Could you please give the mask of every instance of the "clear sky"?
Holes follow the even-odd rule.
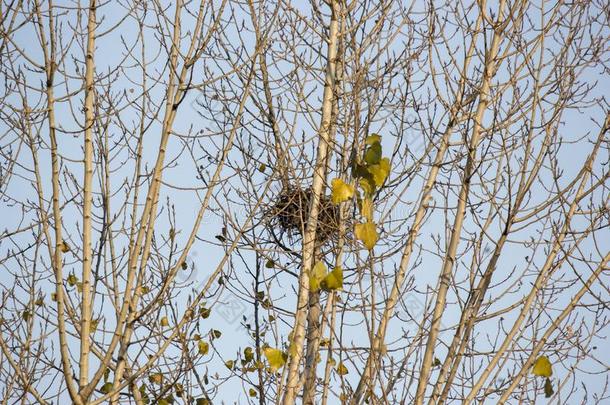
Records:
[[[204,91],[193,90],[181,104],[174,128],[178,135],[202,135],[201,141],[177,137],[169,144],[167,161],[170,165],[163,176],[167,183],[160,197],[159,234],[169,229],[169,215],[175,215],[178,243],[184,242],[205,191],[197,174],[197,166],[205,163],[217,152],[225,130],[217,120],[202,115],[196,100],[209,102]],[[215,238],[227,224],[225,216],[231,212],[237,225],[242,225],[250,213],[248,205],[240,201],[238,193],[246,187],[259,187],[253,191],[267,194],[266,201],[274,200],[280,186],[275,181],[267,191],[264,187],[272,171],[253,174],[248,183],[235,176],[238,167],[257,167],[263,162],[271,168],[276,157],[262,142],[246,133],[238,133],[237,144],[251,147],[247,154],[238,150],[230,153],[231,168],[223,171],[226,181],[206,214],[198,232],[198,240],[188,256],[189,271],[179,274],[184,292],[204,285],[222,257],[225,247]],[[230,373],[223,365],[225,359],[234,358],[236,352],[253,343],[243,324],[253,324],[253,308],[241,299],[254,286],[241,260],[252,261],[255,255],[244,248],[242,257],[235,257],[226,268],[232,275],[230,288],[214,299],[216,306],[202,327],[222,330],[223,336],[215,342],[213,359],[208,365],[211,376],[217,373],[222,379]],[[601,100],[599,105],[569,110],[564,115],[559,129],[566,142],[558,155],[564,171],[559,183],[567,184],[578,171],[591,146],[587,140],[596,135],[598,128],[592,120],[602,121],[610,91],[607,59],[583,72],[579,80],[593,87],[590,98]],[[120,22],[119,29],[97,38],[96,66],[97,72],[107,72],[122,63],[130,65],[139,58],[139,48],[127,57],[125,50],[138,42],[136,21],[129,19],[121,20],[126,8],[119,2],[112,1],[101,6],[101,32]],[[417,318],[423,310],[425,291],[435,287],[442,259],[432,251],[432,245],[446,243],[446,230],[452,221],[452,215],[436,209],[422,230],[420,262],[413,270],[413,287],[421,293],[413,293],[407,300],[412,317]],[[131,68],[118,72],[111,94],[125,109],[121,111],[122,123],[110,122],[111,131],[118,141],[113,150],[115,161],[112,178],[116,201],[121,200],[123,180],[132,174],[133,164],[120,142],[120,132],[137,128],[138,112],[133,103],[137,96],[137,69]],[[66,167],[76,177],[66,189],[74,193],[82,175],[82,137],[73,116],[82,121],[82,116],[65,103],[59,103],[57,114],[59,125],[67,132],[60,135],[59,148]],[[10,199],[24,201],[35,197],[34,191],[26,182],[12,177],[2,187],[2,217],[0,231],[26,225],[33,219],[28,215],[23,223],[17,206]],[[372,123],[371,132],[381,133],[386,151],[407,145],[415,155],[422,155],[425,135],[434,132],[431,127],[427,133],[413,130],[397,133],[392,126],[400,117]],[[287,113],[281,127],[292,125],[291,135],[304,133],[306,157],[312,160],[317,114]],[[529,250],[514,242],[503,253],[497,274],[499,280],[505,274],[510,280],[512,270],[527,266]],[[150,83],[166,76],[164,50],[158,46],[152,30],[146,30],[145,40],[149,45],[143,54],[151,63]],[[285,273],[274,280],[271,292],[275,304],[288,311],[294,310],[294,279]],[[368,336],[357,314],[351,313],[344,320],[354,324],[346,328],[343,337],[345,345],[367,345]],[[385,205],[387,219],[401,221],[408,217],[417,198],[418,190],[395,206]],[[144,154],[150,171],[159,146],[160,124],[152,121],[144,146]],[[399,348],[401,339],[416,333],[417,323],[399,319],[389,330],[388,340]],[[31,27],[24,26],[15,37],[15,43],[29,52],[29,56],[37,60],[41,58]],[[234,387],[237,379],[222,385],[216,398],[231,403],[246,403],[246,395]],[[195,77],[227,70],[233,61],[219,59],[217,66],[210,63],[211,55],[206,55],[206,60],[193,71]],[[74,206],[67,206],[64,214],[66,230],[77,237],[81,218]],[[443,318],[443,325],[449,326],[460,318],[455,295],[450,295],[450,303]],[[532,270],[517,292],[526,295],[535,268],[546,259],[542,250],[530,263]],[[347,306],[358,293],[360,286],[350,284],[351,275],[346,272],[346,292],[342,294]],[[322,87],[312,79],[307,98],[313,106],[319,104]],[[246,46],[255,44],[255,38],[245,32],[238,33],[234,27],[227,30],[226,38],[243,38]],[[82,48],[75,42],[71,51],[78,62],[65,65],[75,74],[78,65],[82,68]],[[5,257],[18,243],[31,239],[30,234],[15,239],[12,244],[0,243],[0,256]],[[19,152],[20,166],[14,172],[22,176],[32,163],[28,153]],[[57,85],[58,97],[78,88],[78,81],[73,80]],[[604,384],[608,376],[595,374],[581,382],[592,387]],[[279,346],[286,340],[289,327],[279,326],[275,343],[271,337],[269,343]],[[394,229],[394,245],[399,246],[410,224],[406,220],[401,229]],[[164,97],[161,83],[151,89],[150,96],[157,104]],[[456,59],[463,56],[463,38],[453,38]],[[389,274],[401,258],[394,255],[382,265]],[[282,262],[285,256],[269,253],[293,271],[299,271],[295,263]],[[271,72],[278,76],[289,73],[290,65],[282,65]],[[50,168],[49,153],[41,153],[39,165]],[[49,171],[42,173],[45,192],[50,195]],[[468,217],[464,229],[475,229],[475,222],[483,217]],[[40,72],[25,71],[27,80],[41,80]],[[457,266],[464,272],[471,255],[464,251],[463,261]],[[78,272],[78,263],[69,259],[65,270]],[[608,28],[603,31],[604,42],[600,45],[608,55]],[[599,365],[585,359],[584,368],[599,371]],[[589,345],[604,348],[607,343],[596,337]],[[451,56],[442,48],[437,56],[437,63]],[[405,45],[398,39],[391,47],[399,53]],[[0,131],[8,132],[11,122],[0,122]],[[607,243],[610,232],[601,229],[602,243]],[[5,148],[11,136],[0,137],[0,147]],[[0,280],[6,285],[11,282],[6,273],[0,273]],[[227,114],[227,122],[233,112],[223,111],[215,104],[218,115]],[[536,234],[531,230],[519,236],[522,241]],[[548,41],[549,54],[561,44]],[[452,332],[440,334],[444,342],[451,340]],[[354,369],[346,378],[355,383],[357,374]],[[533,192],[532,200],[545,198],[546,194]],[[49,279],[42,284],[49,293],[53,282]],[[411,186],[416,191],[423,179],[417,178]],[[345,267],[354,267],[355,256],[351,256]],[[509,69],[499,72],[500,81],[510,73]],[[498,327],[497,320],[489,321],[490,331]],[[185,17],[185,31],[191,29],[189,17]],[[581,247],[593,251],[592,240]],[[406,111],[406,118],[417,118],[414,112]],[[254,125],[253,113],[249,113],[248,124]],[[302,12],[308,16],[308,8],[299,3]],[[378,297],[384,295],[383,288],[377,285]],[[157,17],[150,13],[147,21],[153,23]],[[553,304],[560,309],[565,302],[559,300]],[[48,135],[43,127],[40,135],[46,140]],[[164,204],[170,198],[173,212]],[[414,72],[414,78],[420,77],[425,72]],[[420,21],[415,30],[425,29]],[[603,295],[606,291],[598,288],[595,292]],[[19,144],[12,141],[10,147],[16,148]],[[491,241],[483,249],[493,248]],[[66,200],[71,197],[67,192],[62,198]],[[449,201],[455,202],[455,196],[448,196]],[[8,102],[18,102],[14,95]],[[3,259],[3,267],[11,263]],[[422,96],[429,89],[421,88]],[[501,229],[494,229],[496,238]],[[584,315],[583,322],[592,322]],[[186,293],[178,299],[187,300]],[[444,356],[442,346],[438,356]],[[400,309],[398,316],[406,316]],[[449,174],[446,179],[455,179]]]

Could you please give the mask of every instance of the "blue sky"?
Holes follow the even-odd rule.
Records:
[[[216,90],[211,86],[191,92],[181,105],[174,128],[177,135],[200,135],[199,141],[177,136],[169,144],[167,162],[171,162],[164,175],[167,185],[161,194],[158,233],[165,233],[169,228],[168,215],[173,214],[165,204],[169,198],[175,214],[178,244],[184,242],[205,190],[197,176],[197,165],[207,165],[226,137],[226,128],[201,114],[196,99]],[[223,171],[225,180],[198,230],[199,239],[188,256],[190,273],[182,273],[183,293],[204,284],[224,253],[224,246],[215,238],[227,223],[223,216],[231,214],[240,226],[250,213],[250,204],[240,202],[239,192],[245,190],[262,194],[272,170],[261,173],[253,169],[264,163],[271,169],[276,158],[272,151],[246,131],[239,131],[236,141],[238,145],[252,148],[247,154],[235,149],[229,156],[231,166]],[[208,302],[217,301],[211,317],[204,321],[202,327],[223,330],[223,336],[215,342],[218,352],[208,366],[211,375],[218,372],[221,379],[229,374],[222,363],[253,341],[240,323],[253,323],[253,309],[236,297],[254,288],[242,259],[252,265],[255,254],[243,248],[243,258],[234,256],[225,269],[232,274],[232,287]],[[559,130],[566,142],[558,156],[564,172],[558,182],[567,184],[580,168],[580,163],[590,151],[589,139],[599,130],[592,119],[602,120],[608,105],[605,94],[610,94],[607,68],[601,63],[585,70],[579,79],[594,86],[590,98],[599,100],[598,105],[569,110],[564,114]],[[124,127],[113,121],[111,125],[111,139],[116,139],[114,171],[112,179],[117,205],[121,198],[122,182],[132,174],[133,164],[121,142],[134,144],[129,131],[137,131],[138,69],[132,68],[119,72],[112,86],[112,96],[125,108],[121,113]],[[435,287],[442,259],[433,250],[436,243],[447,243],[447,227],[452,223],[453,211],[434,210],[423,229],[417,247],[421,253],[420,259],[411,261],[414,290],[406,301],[415,313],[424,306],[426,292]],[[140,57],[137,45],[132,56],[126,56],[124,44],[137,44],[137,24],[128,18],[120,24],[120,29],[97,38],[96,67],[99,74],[112,70],[119,62],[131,67]],[[423,153],[422,139],[443,127],[443,118],[436,115],[433,128],[424,128],[424,123],[417,123],[414,129],[400,133],[396,131],[397,116],[372,122],[371,131],[382,134],[385,153],[406,145],[417,155]],[[66,168],[72,172],[77,183],[83,174],[80,161],[82,140],[72,114],[82,121],[81,115],[60,102],[57,113],[60,124],[67,133],[60,135],[59,146]],[[292,141],[305,139],[305,155],[293,160],[307,171],[307,159],[312,160],[319,112],[283,113],[280,127]],[[543,250],[538,252],[523,280],[510,279],[511,270],[526,268],[529,250],[512,242],[504,252],[498,270],[498,279],[505,275],[513,282],[524,282],[513,297],[528,292],[527,284],[536,274],[536,268],[545,258]],[[400,246],[422,182],[417,176],[404,199],[396,207],[388,204],[378,208],[390,219],[403,222],[391,239],[394,246]],[[294,278],[284,272],[273,278],[271,292],[275,305],[290,311],[294,308]],[[163,49],[158,46],[152,30],[147,30],[145,58],[151,61],[150,83],[167,76]],[[359,313],[349,312],[343,320],[349,325],[342,336],[344,345],[366,346],[368,339]],[[401,339],[414,334],[418,324],[404,319],[406,310],[401,309],[387,337],[393,348],[401,348]],[[159,143],[159,121],[151,123],[144,144],[144,153],[150,171]],[[33,198],[33,190],[25,182],[13,179],[3,189],[4,194],[21,201]],[[105,18],[99,30],[110,28],[126,12],[118,1],[103,6],[100,12]],[[226,70],[234,60],[219,57],[213,65],[213,55],[206,55],[205,60],[194,69],[194,78],[205,69],[215,73]],[[228,402],[246,403],[245,393],[236,391],[237,378],[221,386],[217,398]],[[15,41],[30,53],[31,58],[40,59],[31,28],[27,26],[18,31]],[[3,218],[0,228],[11,229],[20,225],[19,208],[6,201],[2,205]],[[321,85],[310,76],[297,76],[306,84],[308,103],[314,107],[320,104]],[[64,213],[64,227],[77,238],[80,220],[78,209],[69,205]],[[342,294],[346,306],[359,295],[360,286],[349,283],[357,274],[346,272],[346,292]],[[459,317],[455,293],[449,295],[450,304],[443,318],[443,325],[452,325]],[[270,343],[279,346],[286,342],[289,327],[281,323],[268,338]],[[244,38],[246,49],[256,41],[246,31],[240,32],[233,27],[224,33],[228,39]],[[73,74],[82,63],[82,49],[74,42],[71,51],[78,62],[65,65]],[[466,277],[471,254],[466,251],[456,271],[456,277]],[[57,84],[58,96],[79,88],[80,84],[76,80]],[[394,254],[379,267],[387,274],[391,274],[400,257]],[[299,267],[271,249],[268,254],[295,272]],[[150,90],[150,97],[161,105],[164,89],[162,83]],[[348,256],[344,267],[349,268],[367,256],[362,253]],[[607,377],[602,374],[581,381],[592,386],[603,384]],[[464,57],[460,37],[451,42],[456,58]],[[278,81],[291,67],[283,64],[270,72]],[[233,112],[217,110],[219,121],[230,122]],[[269,187],[267,201],[274,198],[280,186],[275,182]],[[516,236],[523,240],[535,235],[535,226]],[[66,272],[78,269],[78,262],[67,257]],[[47,196],[50,191],[49,172],[43,172],[43,182]],[[50,167],[49,153],[41,153],[41,167]],[[42,80],[39,72],[28,72],[25,77],[30,81]],[[450,56],[447,50],[440,50],[436,58],[437,64]],[[28,153],[20,153],[21,163],[27,168],[31,163]],[[475,230],[475,218],[468,217],[465,230]],[[446,173],[442,180],[456,181],[458,173]],[[532,193],[531,200],[542,200],[547,197],[539,188],[540,194]],[[245,180],[235,176],[241,166],[249,176]],[[594,252],[593,240],[582,246],[584,251]],[[550,54],[561,44],[550,41],[547,45]],[[501,70],[498,75],[500,81],[508,77],[511,70]],[[3,256],[15,246],[2,244],[0,248]],[[356,381],[355,366],[350,366],[349,381]],[[424,79],[425,70],[413,73],[414,80]],[[255,125],[255,113],[247,114],[248,124]],[[607,230],[600,230],[602,244],[610,235]],[[192,21],[186,15],[183,22],[187,32]],[[488,321],[490,331],[498,327],[497,320]],[[564,304],[566,297],[552,304],[559,309]],[[398,53],[404,45],[398,40],[393,46]],[[452,332],[441,334],[442,341],[450,340]],[[594,321],[585,314],[580,317],[585,324]],[[585,365],[595,371],[599,365],[585,361]],[[51,280],[45,280],[43,290],[51,289]],[[384,287],[377,285],[377,296],[383,296]],[[602,340],[594,340],[589,345],[602,347]],[[150,13],[147,21],[154,25],[156,17]],[[491,241],[502,230],[495,226]],[[77,190],[66,178],[67,190]],[[416,118],[414,111],[406,111],[406,117]],[[448,195],[450,205],[455,204],[455,195]],[[601,32],[607,41],[609,31],[606,27]],[[428,84],[419,90],[424,98]],[[272,45],[281,48],[279,37]],[[77,107],[81,93],[73,98]],[[66,20],[75,19],[73,11]],[[304,6],[301,11],[307,15],[309,11]],[[443,195],[434,196],[441,203]],[[187,300],[186,293],[177,300]],[[415,319],[422,314],[410,313]],[[347,135],[339,132],[339,140]],[[43,126],[41,136],[47,137]],[[338,175],[334,170],[328,178]],[[7,121],[0,126],[6,130]]]

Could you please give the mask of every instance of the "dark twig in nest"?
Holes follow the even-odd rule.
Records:
[[[275,204],[271,206],[267,213],[270,219],[268,223],[273,233],[278,229],[281,236],[286,234],[290,237],[297,235],[302,237],[307,224],[311,202],[313,198],[313,193],[310,188],[304,189],[292,186],[283,190],[277,198]],[[322,244],[331,240],[335,240],[338,235],[340,216],[339,206],[332,203],[329,196],[321,196],[318,217],[318,222],[316,230],[316,242]]]

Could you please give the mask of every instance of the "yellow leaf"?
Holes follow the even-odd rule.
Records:
[[[67,282],[69,286],[75,286],[78,282],[78,278],[72,273],[70,273],[67,279]]]
[[[360,212],[363,217],[369,221],[373,221],[373,203],[371,199],[369,198],[359,199],[359,204]]]
[[[55,302],[57,302],[57,294],[55,293],[51,293],[51,300]]]
[[[234,366],[234,360],[229,360],[225,362],[225,366],[229,369],[232,370]]]
[[[340,362],[337,367],[336,370],[337,374],[341,375],[342,376],[348,374],[348,372],[349,372],[347,368],[343,363],[344,362]]]
[[[257,396],[257,392],[254,388],[250,388],[249,391],[249,396],[251,397],[255,397]]]
[[[165,316],[163,317],[162,317],[160,321],[160,325],[163,327],[165,327],[169,326],[169,322],[167,317]]]
[[[254,357],[254,353],[252,348],[250,347],[246,347],[244,351],[244,358],[246,362],[248,362],[252,361]]]
[[[355,229],[354,230],[356,238],[363,242],[363,243],[368,250],[372,250],[376,243],[378,239],[378,235],[375,223],[371,221],[367,221],[367,222],[355,225]]]
[[[552,376],[552,366],[547,356],[540,356],[536,361],[533,366],[532,373],[537,376],[548,377]]]
[[[362,177],[359,181],[359,185],[366,195],[370,196],[374,194],[376,189],[375,182],[372,175],[371,174],[367,172],[367,177]]]
[[[388,158],[382,158],[378,164],[373,164],[368,167],[368,171],[371,175],[375,185],[379,187],[384,183],[388,176],[390,171],[390,162]]]
[[[162,383],[163,379],[163,374],[161,373],[154,373],[149,376],[149,381],[152,383],[160,385]]]
[[[332,188],[331,197],[333,203],[338,204],[342,202],[347,200],[353,196],[355,190],[353,186],[344,182],[342,179],[336,178],[331,181]]]
[[[311,270],[309,276],[309,287],[312,292],[316,291],[320,288],[320,284],[326,275],[327,269],[323,262],[317,262]]]
[[[266,169],[266,165],[264,164],[260,164],[258,168],[258,171],[262,173],[264,173]]]
[[[342,289],[343,283],[343,275],[341,266],[336,266],[320,283],[320,287],[325,291],[330,291],[335,290]]]
[[[366,138],[365,143],[367,145],[372,145],[376,143],[380,143],[381,141],[381,136],[377,134],[372,134]]]
[[[287,357],[286,353],[278,349],[268,347],[264,349],[264,354],[267,359],[269,363],[270,369],[274,372],[281,368],[285,364]]]
[[[202,340],[199,340],[198,343],[198,352],[200,355],[204,355],[208,354],[209,350],[209,344],[206,342]]]
[[[196,405],[210,405],[211,403],[208,399],[204,398],[198,398],[196,401]]]
[[[68,244],[64,241],[63,240],[60,244],[60,249],[62,253],[66,253],[70,251],[70,248]]]

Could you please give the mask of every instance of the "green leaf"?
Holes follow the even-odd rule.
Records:
[[[357,178],[364,177],[368,175],[367,166],[359,163],[355,161],[352,165],[352,177]]]
[[[552,397],[554,393],[553,385],[552,384],[550,379],[548,378],[546,378],[544,389],[545,397],[548,398]]]
[[[105,382],[107,383],[103,384],[99,391],[104,394],[108,394],[112,391],[113,387],[113,383],[111,382]]]
[[[149,404],[150,403],[150,399],[147,393],[146,392],[146,387],[143,383],[139,388],[139,391],[142,398],[142,402],[145,404]]]
[[[210,316],[211,310],[211,309],[204,307],[200,307],[199,312],[201,318],[206,319]]]

